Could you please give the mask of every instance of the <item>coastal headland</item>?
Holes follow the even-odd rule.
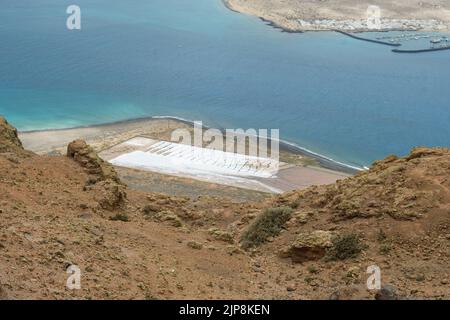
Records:
[[[433,31],[448,32],[450,23],[450,3],[442,0],[433,0],[417,2],[412,2],[408,0],[400,0],[396,1],[384,0],[363,1],[347,0],[309,1],[301,0],[223,0],[226,6],[233,11],[260,17],[275,27],[281,28],[288,32],[319,31],[325,31],[338,30],[350,32],[408,30],[423,31]],[[380,27],[376,30],[371,29],[367,24],[367,10],[370,5],[378,6],[381,10]]]

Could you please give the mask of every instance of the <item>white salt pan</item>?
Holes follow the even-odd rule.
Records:
[[[274,159],[250,156],[227,152],[162,141],[151,143],[155,141],[144,138],[136,138],[129,141],[125,144],[142,147],[144,150],[133,151],[119,156],[109,161],[114,165],[168,173],[185,173],[191,175],[218,175],[244,177],[248,177],[269,178],[275,176],[279,167],[279,162]]]

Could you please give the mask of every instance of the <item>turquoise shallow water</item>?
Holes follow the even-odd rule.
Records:
[[[340,161],[361,166],[392,153],[404,154],[415,145],[450,146],[450,98],[448,92],[450,85],[450,51],[413,55],[392,54],[387,47],[358,41],[333,33],[288,34],[264,25],[259,19],[229,11],[217,0],[136,0],[130,1],[76,0],[82,11],[82,31],[69,31],[65,28],[66,8],[74,1],[56,0],[2,0],[0,14],[0,112],[21,130],[70,127],[157,115],[172,115],[194,120],[203,120],[206,124],[232,128],[280,128],[281,138]]]

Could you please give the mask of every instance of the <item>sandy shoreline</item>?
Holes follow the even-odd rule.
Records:
[[[56,154],[65,154],[66,150],[67,144],[76,139],[81,139],[85,140],[98,152],[132,138],[136,136],[150,136],[166,140],[170,139],[170,134],[174,129],[181,128],[192,128],[188,122],[172,118],[159,118],[147,117],[100,124],[61,129],[49,129],[25,131],[19,131],[19,136],[26,148],[39,154],[47,154],[51,153]]]
[[[433,0],[426,2],[412,3],[408,0],[399,0],[395,2],[388,0],[357,1],[353,0],[331,0],[324,2],[316,2],[297,0],[222,0],[225,6],[232,11],[256,16],[274,27],[282,29],[287,32],[324,31],[330,31],[337,30],[350,32],[383,31],[429,31],[450,32],[450,4],[439,0]],[[381,10],[381,25],[379,29],[372,29],[367,26],[367,9],[370,5],[377,5]]]
[[[123,120],[107,123],[59,129],[48,129],[20,131],[19,135],[27,148],[39,154],[44,154],[57,151],[64,155],[66,145],[76,139],[83,139],[93,146],[97,151],[101,151],[112,146],[136,136],[148,136],[169,141],[171,133],[173,129],[182,128],[191,129],[193,126],[193,122],[189,120],[177,117],[167,116],[156,116],[152,117],[147,117]],[[354,174],[360,171],[362,168],[349,165],[332,159],[304,148],[294,143],[280,140],[280,151],[313,159],[319,167],[348,174]],[[208,128],[205,124],[203,128]],[[218,128],[220,131],[224,128]]]

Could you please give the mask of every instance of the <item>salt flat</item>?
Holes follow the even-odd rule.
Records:
[[[298,167],[269,158],[251,156],[223,151],[197,147],[188,145],[152,139],[144,137],[135,137],[100,153],[101,157],[116,166],[191,178],[199,180],[261,191],[276,193],[301,187],[302,188],[309,186],[318,180],[321,184],[334,182],[345,175],[317,168]],[[305,182],[302,176],[307,177]]]
[[[176,172],[182,172],[187,171],[191,173],[230,175],[235,176],[269,178],[274,176],[278,173],[279,164],[278,160],[267,158],[257,157],[211,149],[164,141],[157,141],[150,139],[138,137],[125,142],[126,145],[141,147],[145,149],[127,153],[110,160],[110,162],[116,165],[128,166],[152,169],[168,170]]]

